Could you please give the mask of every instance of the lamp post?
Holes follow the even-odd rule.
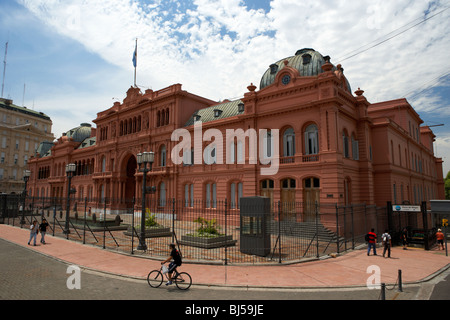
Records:
[[[137,162],[139,166],[139,171],[143,173],[142,192],[142,200],[141,227],[139,240],[139,244],[136,250],[148,250],[145,241],[145,214],[146,208],[145,201],[145,197],[147,193],[152,193],[154,190],[154,188],[147,189],[146,184],[146,174],[152,170],[152,166],[154,162],[155,156],[154,152],[145,152],[137,154]]]
[[[23,192],[23,202],[21,207],[22,213],[22,218],[21,225],[25,224],[25,208],[26,204],[27,188],[27,184],[31,175],[31,171],[29,170],[25,170],[24,172],[23,179],[25,183],[24,189]]]
[[[66,174],[68,179],[67,196],[66,216],[65,223],[65,228],[64,232],[67,236],[67,239],[70,233],[69,223],[70,211],[70,195],[75,192],[71,188],[71,180],[73,177],[76,170],[76,164],[72,163],[71,163],[67,165],[66,166]]]

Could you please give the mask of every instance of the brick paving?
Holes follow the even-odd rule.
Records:
[[[404,250],[400,247],[393,247],[391,260],[380,256],[366,256],[366,250],[356,250],[334,258],[284,265],[252,265],[248,266],[236,265],[214,265],[185,262],[181,268],[191,274],[195,284],[208,286],[286,288],[322,288],[366,286],[367,280],[370,275],[367,271],[368,267],[375,265],[379,267],[381,272],[381,282],[393,285],[397,280],[398,270],[402,270],[403,283],[417,283],[449,267],[450,259],[441,251],[425,251],[421,249],[412,249]],[[62,261],[97,271],[139,279],[145,279],[150,270],[159,268],[161,262],[138,254],[134,255],[122,254],[96,246],[82,244],[57,237],[48,236],[47,241],[50,245],[42,245],[28,248]],[[25,246],[28,239],[29,230],[0,224],[0,237],[13,243]]]

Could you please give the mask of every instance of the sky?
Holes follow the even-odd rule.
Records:
[[[137,84],[143,91],[149,88],[156,91],[180,82],[184,90],[217,101],[243,97],[250,82],[258,86],[262,76],[270,64],[293,55],[301,48],[313,48],[324,56],[329,55],[334,65],[341,63],[354,92],[359,87],[371,103],[402,98],[407,98],[426,125],[430,125],[436,135],[435,154],[444,159],[444,176],[450,169],[450,60],[447,56],[450,49],[450,1],[401,0],[393,1],[370,0],[346,1],[314,0],[196,0],[184,1],[162,0],[63,0],[0,0],[0,55],[2,63],[7,41],[8,49],[3,97],[13,99],[15,104],[43,112],[52,118],[55,137],[83,123],[92,123],[98,113],[111,107],[115,101],[123,101],[127,90],[134,84],[134,70],[132,56],[138,38]]]

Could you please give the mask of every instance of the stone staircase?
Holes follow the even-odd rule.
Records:
[[[289,236],[302,238],[307,239],[313,239],[317,231],[320,242],[334,242],[338,239],[336,233],[328,229],[319,222],[316,227],[315,221],[300,222],[287,220],[282,220],[279,225],[278,221],[271,221],[268,225],[268,231],[274,235],[278,235],[280,229],[281,235],[285,236]],[[342,236],[338,240],[343,241]]]

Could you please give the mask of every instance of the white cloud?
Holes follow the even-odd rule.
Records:
[[[450,134],[446,133],[448,134],[440,134],[436,139],[435,144],[434,142],[435,148],[435,156],[439,158],[440,157],[444,161],[443,164],[443,176],[445,177],[450,170]]]
[[[425,18],[425,12],[435,13],[449,5],[449,1],[395,1],[367,0],[354,2],[318,0],[314,1],[274,0],[270,2],[271,10],[267,14],[262,10],[249,10],[241,0],[154,1],[146,6],[137,1],[121,0],[112,1],[50,0],[19,0],[22,4],[56,31],[81,43],[90,51],[123,70],[123,74],[133,71],[131,61],[135,38],[139,38],[138,65],[138,84],[158,90],[174,83],[182,83],[185,90],[216,100],[242,96],[250,82],[259,85],[260,78],[271,63],[292,55],[299,49],[306,47],[314,48],[324,55],[330,55],[334,64],[341,63],[354,90],[361,86],[370,102],[401,98],[412,90],[420,88],[450,68],[450,63],[447,56],[450,44],[450,9],[387,42],[345,61],[351,52],[365,44],[386,39],[393,30],[402,31]],[[432,95],[424,94],[414,100],[413,107],[420,112],[435,112],[442,107],[442,100]],[[113,96],[122,95],[128,88],[120,88]],[[100,105],[98,112],[108,107]]]

